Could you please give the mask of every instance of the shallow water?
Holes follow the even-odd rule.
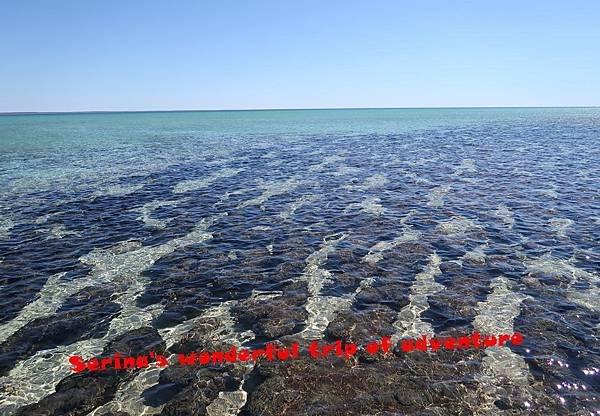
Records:
[[[316,110],[0,116],[0,414],[72,414],[252,415],[299,414],[600,414],[600,109],[428,109],[420,110]],[[226,349],[231,345],[260,346],[270,341],[343,340],[361,345],[387,335],[396,340],[421,334],[455,336],[475,332],[517,331],[524,335],[525,345],[480,350],[364,356],[352,361],[298,359],[294,361],[194,368],[183,367],[70,375],[68,355],[105,356],[121,350],[140,355],[154,349],[170,356],[179,352]]]

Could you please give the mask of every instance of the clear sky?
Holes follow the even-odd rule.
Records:
[[[60,1],[0,0],[0,111],[39,111],[360,107],[491,106],[573,106],[600,105],[600,0],[396,1],[199,1]]]

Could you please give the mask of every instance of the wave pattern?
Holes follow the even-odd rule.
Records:
[[[193,135],[193,130],[161,130],[145,141],[94,143],[97,157],[86,166],[90,147],[66,146],[47,158],[27,149],[0,156],[6,163],[0,179],[8,184],[0,193],[0,413],[8,415],[133,415],[428,414],[522,414],[599,414],[600,330],[600,187],[600,114],[567,115],[561,118],[525,117],[381,134],[321,133],[246,135],[224,138]],[[175,360],[178,353],[310,340],[342,340],[363,345],[380,337],[457,336],[474,332],[490,333],[521,332],[525,345],[445,352],[360,356],[355,360],[302,360],[193,367],[170,366],[127,371],[71,374],[67,358],[75,354],[88,358],[116,353],[141,354],[153,349]]]

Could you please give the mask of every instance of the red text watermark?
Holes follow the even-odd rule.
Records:
[[[166,356],[152,352],[146,355],[124,357],[119,354],[115,354],[111,357],[86,359],[76,355],[68,358],[74,372],[109,370],[107,369],[123,370],[139,368],[146,368],[150,366],[164,367],[170,364],[175,364],[191,366],[266,360],[270,361],[277,360],[282,361],[299,358],[303,356],[312,359],[324,358],[332,356],[343,357],[346,361],[356,355],[359,351],[359,347],[353,343],[347,343],[340,340],[331,343],[325,343],[314,341],[308,343],[302,351],[298,342],[283,347],[270,342],[262,348],[256,349],[249,349],[233,346],[227,351],[203,351],[184,354],[178,354],[175,363],[170,363]],[[508,345],[523,345],[523,337],[520,333],[491,335],[482,335],[475,331],[472,335],[459,337],[429,337],[424,335],[419,338],[406,338],[397,342],[397,350],[406,353],[418,351],[426,352],[431,351],[476,348],[504,347]],[[394,346],[390,337],[385,337],[378,341],[372,341],[361,347],[367,354],[388,353],[392,352]]]

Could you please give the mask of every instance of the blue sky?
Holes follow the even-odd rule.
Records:
[[[600,105],[600,1],[336,1],[210,1],[22,1],[3,1],[0,16],[0,111],[47,111],[270,108],[481,106],[555,106]]]

